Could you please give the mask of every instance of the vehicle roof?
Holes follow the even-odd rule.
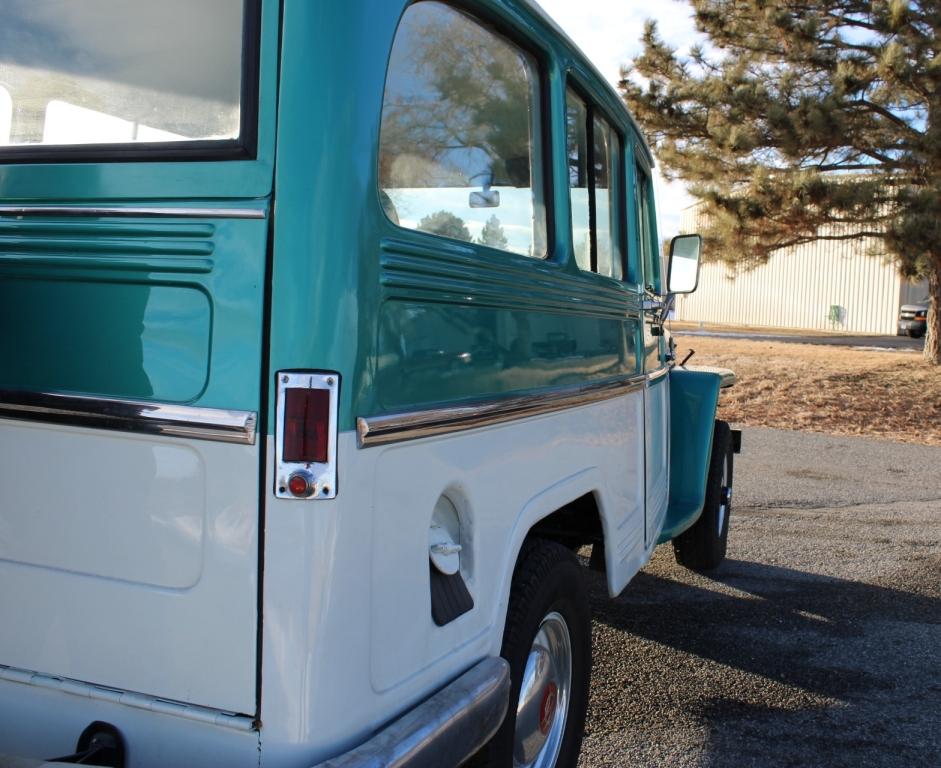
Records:
[[[647,155],[647,159],[652,168],[654,164],[654,157],[643,130],[624,103],[623,99],[614,88],[583,51],[572,39],[564,29],[534,0],[516,0],[517,4],[523,7],[547,26],[553,30],[575,58],[579,59],[583,67],[593,75],[601,86],[609,93],[620,106],[621,117],[625,118],[634,129]]]

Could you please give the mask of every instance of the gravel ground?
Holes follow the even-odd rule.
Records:
[[[673,333],[678,337],[710,337],[732,339],[765,340],[783,341],[790,343],[832,346],[843,346],[855,348],[896,350],[920,352],[924,349],[924,338],[915,339],[905,336],[898,336],[824,333],[820,332],[804,334],[793,332],[778,332],[766,329],[726,329],[715,326],[703,329],[678,324]]]
[[[623,766],[719,767],[780,766],[941,766],[941,448],[752,427],[744,433],[744,453],[736,458],[735,497],[727,562],[707,577],[677,567],[667,544],[616,600],[608,600],[600,573],[590,575],[594,614],[594,665],[589,714],[580,767]]]
[[[732,369],[738,378],[736,386],[723,392],[719,404],[719,418],[751,427],[761,427],[855,437],[872,437],[900,442],[941,446],[941,378],[938,367],[929,364],[920,355],[890,351],[876,351],[835,346],[817,346],[776,341],[708,338],[677,335],[677,356],[681,361],[692,349],[696,350],[690,366],[704,365]]]

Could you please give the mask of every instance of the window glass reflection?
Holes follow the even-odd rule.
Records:
[[[636,224],[639,243],[639,250],[644,273],[643,277],[644,285],[654,291],[659,292],[660,280],[659,259],[653,239],[653,234],[651,218],[651,183],[650,178],[642,167],[638,165],[635,169],[635,211],[637,219]]]
[[[597,273],[621,279],[622,275],[621,253],[619,245],[616,186],[619,175],[617,165],[619,154],[619,138],[607,121],[596,116],[593,121],[594,163],[594,197],[596,216]]]
[[[0,97],[0,146],[89,144],[220,139],[233,139],[239,136],[241,108],[243,0],[160,0],[82,0],[76,3],[59,0],[4,0],[0,33],[0,81],[9,95],[15,120],[3,121],[3,97]]]
[[[531,56],[464,14],[439,2],[414,3],[404,14],[393,46],[383,104],[379,164],[380,199],[387,216],[397,225],[526,255],[546,255],[544,189],[539,147],[540,122],[537,65]]]
[[[589,195],[587,116],[587,106],[579,96],[570,90],[566,94],[567,149],[572,225],[572,234],[574,251],[577,265],[584,270],[591,270],[591,243]]]
[[[8,91],[0,84],[0,146],[9,142],[12,118],[12,101]]]

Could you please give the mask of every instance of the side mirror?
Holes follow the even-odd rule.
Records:
[[[469,194],[469,207],[474,208],[495,208],[500,206],[500,191],[487,188],[481,191],[474,191]]]
[[[667,284],[669,293],[678,294],[687,294],[697,290],[702,248],[702,239],[699,234],[675,236],[671,242],[670,249]]]

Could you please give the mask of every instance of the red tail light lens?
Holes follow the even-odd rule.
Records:
[[[323,389],[311,389],[289,388],[284,390],[285,397],[284,418],[284,439],[282,457],[283,462],[324,463],[328,462],[328,445],[330,402],[330,392]]]

